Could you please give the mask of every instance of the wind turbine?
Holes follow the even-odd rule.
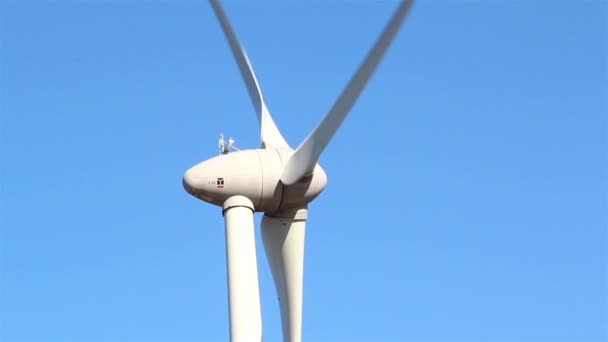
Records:
[[[294,151],[284,139],[274,122],[266,105],[252,66],[231,25],[219,0],[210,0],[237,64],[256,112],[261,132],[261,148],[244,150],[223,154],[200,163],[187,170],[183,177],[183,185],[188,193],[204,201],[221,207],[225,221],[230,333],[231,341],[260,341],[262,337],[262,328],[253,216],[254,212],[265,212],[261,224],[263,242],[279,299],[284,341],[301,341],[304,244],[308,205],[324,189],[327,180],[326,173],[317,162],[320,155],[344,120],[379,63],[397,33],[414,0],[402,0],[390,20],[361,65],[321,122]]]

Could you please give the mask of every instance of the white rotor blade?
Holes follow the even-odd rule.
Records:
[[[210,0],[213,9],[218,19],[230,46],[233,55],[238,65],[242,77],[246,85],[251,100],[256,112],[260,125],[261,141],[263,147],[272,147],[276,148],[283,147],[289,147],[273,120],[264,101],[260,86],[256,78],[254,70],[244,49],[240,43],[219,1],[220,0]]]
[[[301,178],[311,174],[317,163],[320,155],[349,112],[391,43],[413,3],[413,0],[403,0],[393,15],[391,19],[357,71],[325,117],[310,135],[301,143],[287,163],[280,180],[286,185],[291,185],[295,183]]]
[[[303,268],[306,215],[306,209],[301,209],[286,215],[291,217],[276,217],[264,216],[261,222],[263,242],[274,280],[279,300],[283,332],[283,341],[296,342],[301,341],[302,321]]]
[[[245,341],[262,341],[262,324],[258,275],[255,242],[253,214],[253,205],[250,200],[242,196],[234,196],[225,201],[223,206],[226,232],[226,246],[230,327],[230,338],[232,342]]]

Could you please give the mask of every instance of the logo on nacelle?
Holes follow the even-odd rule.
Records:
[[[217,188],[224,188],[224,178],[217,178]]]

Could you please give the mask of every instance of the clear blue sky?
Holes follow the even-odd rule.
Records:
[[[419,1],[376,75],[320,160],[330,179],[326,190],[310,207],[305,266],[304,341],[599,341],[607,339],[607,151],[607,2],[602,0],[534,1],[430,1]],[[236,137],[238,148],[255,148],[259,141],[255,114],[215,17],[206,1],[84,1],[0,1],[0,341],[227,341],[228,331],[223,221],[220,210],[185,193],[180,180],[185,169],[216,154],[217,132]],[[224,5],[253,61],[274,119],[292,146],[297,146],[324,115],[369,48],[395,6],[397,1],[338,0],[260,1],[231,0]],[[258,240],[265,338],[270,341],[280,340],[280,321],[274,288],[262,247]]]

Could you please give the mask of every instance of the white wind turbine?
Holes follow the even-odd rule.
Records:
[[[184,174],[183,183],[187,192],[204,201],[222,207],[225,221],[230,327],[231,341],[260,341],[262,337],[262,327],[253,216],[253,212],[265,212],[261,224],[263,242],[279,298],[284,341],[301,341],[304,244],[308,203],[318,196],[325,186],[327,178],[323,169],[317,163],[320,155],[352,107],[398,31],[414,0],[403,0],[361,65],[324,118],[306,139],[294,151],[287,143],[276,126],[268,110],[251,64],[218,0],[209,0],[220,23],[235,58],[260,122],[261,148],[222,154],[192,167]]]

